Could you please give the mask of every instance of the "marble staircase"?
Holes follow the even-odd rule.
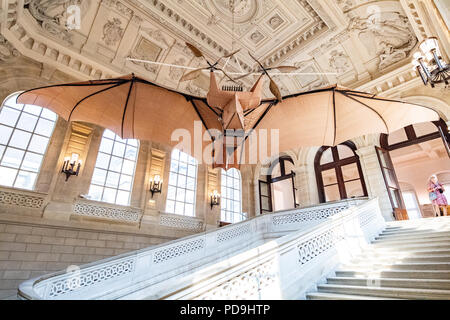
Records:
[[[440,217],[406,221],[389,222],[382,233],[361,253],[348,262],[341,265],[333,272],[332,276],[328,276],[325,283],[317,285],[317,292],[311,292],[306,295],[307,299],[322,300],[343,300],[410,299],[450,299],[450,217]]]

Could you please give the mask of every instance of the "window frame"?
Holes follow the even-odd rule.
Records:
[[[3,126],[12,129],[10,135],[6,144],[0,144],[4,149],[0,155],[0,167],[15,170],[17,171],[13,182],[11,186],[1,184],[0,186],[29,191],[34,191],[40,175],[42,167],[50,145],[59,118],[57,114],[51,110],[37,105],[27,104],[14,104],[22,106],[19,109],[7,104],[7,101],[21,94],[21,92],[15,92],[6,97],[0,106],[0,114],[6,106],[9,109],[20,112],[19,113],[14,125],[0,123]],[[9,166],[1,164],[8,149],[9,148],[23,152],[19,165],[16,167]],[[30,134],[29,140],[25,148],[10,145],[11,141],[16,130],[19,131]],[[36,175],[32,186],[29,188],[15,186],[17,182],[20,172],[24,172],[34,174]],[[23,168],[25,158],[27,154],[36,155],[42,157],[38,166],[35,171]],[[42,154],[29,149],[34,136],[48,139],[45,149]],[[32,131],[22,128],[18,128],[19,123],[23,114],[30,116],[37,117],[36,122],[33,127]],[[54,123],[48,136],[35,132],[41,119]],[[41,109],[38,115],[25,110],[26,106],[33,106]],[[45,110],[53,114],[55,118],[53,119],[42,115]]]
[[[166,213],[189,217],[196,217],[196,209],[198,174],[198,163],[197,159],[182,151],[177,149],[173,149],[171,153],[169,172],[168,186],[166,199],[165,210]],[[193,191],[193,203],[186,202],[186,195],[188,191]],[[178,180],[180,176],[185,176],[186,178],[185,186],[183,187],[178,185]],[[194,178],[194,189],[188,189],[188,178]],[[184,191],[184,201],[177,200],[178,193],[179,189]],[[189,176],[189,166],[195,166],[195,173],[194,177]],[[180,173],[180,162],[186,165],[186,174]],[[177,213],[177,203],[183,203],[183,213]],[[186,214],[186,205],[192,205],[193,209],[191,214]],[[171,188],[174,188],[174,199],[169,199],[169,193]],[[177,161],[177,167],[176,172],[172,170],[174,161]],[[172,211],[168,209],[169,201],[173,202],[173,209]],[[176,175],[176,182],[174,186],[171,182],[173,175]],[[182,154],[186,155],[186,161],[181,161]],[[175,160],[174,155],[176,153],[178,153],[178,156]]]
[[[340,144],[345,146],[351,149],[353,153],[353,156],[340,159],[337,146],[331,147],[326,147],[324,146],[318,149],[314,162],[317,186],[318,190],[320,203],[326,203],[325,187],[330,186],[337,185],[339,189],[340,200],[348,199],[345,184],[349,182],[360,181],[363,191],[363,197],[367,197],[368,195],[367,189],[359,158],[355,151],[356,151],[356,147],[351,141],[347,141]],[[345,180],[343,174],[342,167],[353,164],[356,163],[359,176],[358,179]],[[328,170],[335,170],[337,181],[336,183],[328,185],[324,185],[322,174],[321,173]],[[328,163],[320,164],[321,159],[324,152],[331,148],[333,157],[333,161]]]
[[[95,162],[89,187],[88,195],[90,200],[116,205],[126,206],[130,206],[131,202],[135,178],[137,165],[139,158],[140,142],[136,139],[121,139],[119,135],[115,134],[112,130],[106,129],[103,132],[102,136],[97,153],[97,157]],[[129,191],[120,189],[120,180],[122,175],[129,176],[129,174],[125,174],[122,172],[125,160],[134,161],[133,172],[131,176],[130,189]],[[104,181],[102,185],[93,182],[94,174],[96,169],[106,171],[105,177]],[[107,180],[109,172],[115,173],[119,175],[117,187],[111,187],[106,185]],[[104,154],[110,157],[107,167],[108,169],[97,167],[98,158],[100,154]],[[111,160],[113,156],[121,159],[122,161],[120,172],[110,170]],[[103,200],[104,193],[106,188],[112,189],[116,190],[114,202],[111,202]],[[128,201],[127,204],[117,203],[117,198],[120,190],[129,193]],[[93,199],[90,193],[92,186],[100,187],[104,189],[102,189],[102,193],[100,199]],[[114,155],[114,148],[116,141],[120,143],[124,143],[125,145],[123,156]],[[100,149],[104,139],[109,140],[113,142],[110,153],[106,153]],[[126,154],[126,150],[128,146],[136,148],[136,156],[135,160],[131,160],[127,158],[125,158]],[[110,132],[114,134],[114,138],[104,137],[108,130]],[[128,143],[131,140],[136,141],[136,146]],[[120,140],[116,140],[118,137]]]
[[[231,223],[235,223],[247,220],[247,215],[243,212],[242,207],[242,176],[239,170],[232,168],[228,170],[221,169],[221,216],[221,222]],[[233,209],[235,202],[239,202],[239,212],[233,211],[223,207],[226,206],[227,200],[231,200],[233,204]],[[239,191],[239,199],[240,200],[236,201],[234,197],[234,191]],[[227,189],[231,189],[233,197],[229,198],[227,197]],[[238,179],[239,185],[239,189],[234,188],[234,181]],[[231,178],[232,182],[232,187],[228,186],[228,178]],[[231,172],[236,172],[237,178],[233,175],[230,175]],[[227,220],[229,214],[233,219]],[[236,220],[236,214],[239,217]],[[225,184],[224,181],[224,176],[225,178]]]

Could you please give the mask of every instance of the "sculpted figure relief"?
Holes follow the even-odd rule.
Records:
[[[383,69],[392,64],[406,58],[417,42],[417,40],[410,28],[408,18],[397,12],[385,12],[380,14],[374,14],[366,18],[354,17],[349,26],[349,30],[357,31],[362,42],[368,47],[369,51],[375,50],[380,59],[379,69]]]
[[[72,43],[71,39],[71,35],[66,26],[67,18],[67,8],[72,5],[77,5],[85,9],[89,2],[78,0],[26,0],[24,4],[31,14],[41,26],[44,30],[57,37],[69,43]]]

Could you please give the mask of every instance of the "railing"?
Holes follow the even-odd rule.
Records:
[[[334,228],[338,220],[341,229],[344,220],[350,215],[352,220],[357,219],[363,238],[373,236],[384,221],[380,216],[377,200],[366,201],[357,199],[264,215],[239,223],[174,241],[154,247],[137,251],[75,268],[70,272],[62,272],[29,280],[20,285],[19,297],[26,299],[138,299],[145,298],[162,299],[223,297],[225,288],[232,288],[227,282],[255,276],[259,277],[280,269],[284,251],[295,243],[297,256],[294,260],[303,261],[301,266],[316,261],[316,255],[335,247],[337,243]],[[295,230],[288,235],[273,241],[264,241],[264,234],[287,230]],[[271,283],[281,283],[285,277],[282,273],[275,272]],[[258,286],[258,295],[263,293],[265,287]],[[250,290],[245,298],[254,298]],[[231,290],[226,298],[234,298]],[[217,297],[212,292],[220,293]],[[307,225],[309,230],[302,228]]]

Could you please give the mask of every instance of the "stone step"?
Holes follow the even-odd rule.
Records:
[[[379,288],[359,286],[342,285],[324,284],[317,285],[319,293],[321,292],[341,294],[358,295],[393,298],[410,299],[441,299],[450,300],[450,290],[423,289],[407,288],[393,288],[389,287]]]
[[[450,280],[446,279],[414,279],[410,278],[406,279],[398,278],[379,278],[381,277],[372,278],[338,277],[331,277],[327,279],[327,283],[331,284],[374,287],[383,287],[406,288],[435,289],[446,290],[450,290]]]
[[[450,279],[450,271],[444,270],[383,270],[379,271],[369,270],[351,270],[341,269],[335,271],[336,277],[375,277],[384,278],[421,279],[442,279],[446,280]]]
[[[375,249],[369,246],[361,255],[362,256],[366,255],[369,256],[393,256],[404,257],[423,256],[427,256],[450,255],[450,249],[442,248],[444,249],[431,249],[425,248],[414,250],[407,250],[403,251],[399,250],[386,250],[386,248],[381,248]]]
[[[377,247],[382,246],[395,246],[400,245],[400,246],[404,245],[423,244],[447,243],[450,248],[450,236],[442,236],[444,237],[425,238],[403,239],[399,240],[395,239],[394,240],[390,239],[386,240],[375,240],[371,243]]]
[[[342,265],[342,269],[351,270],[359,270],[363,269],[374,270],[388,270],[386,269],[393,270],[446,270],[450,271],[450,263],[445,262],[427,263],[402,263],[392,264],[374,263],[370,263],[367,262],[363,263],[348,264]]]
[[[427,234],[439,232],[448,232],[450,229],[450,227],[444,227],[446,228],[441,227],[442,228],[430,228],[410,229],[405,229],[392,231],[386,230],[385,230],[379,234],[382,235],[410,235],[423,234]]]
[[[446,262],[450,263],[450,255],[439,255],[433,256],[435,255],[423,256],[406,256],[404,257],[400,255],[391,255],[385,254],[383,255],[361,255],[351,260],[351,263],[361,263],[368,262],[375,263],[378,261],[384,264],[391,263],[399,263],[403,262],[404,263],[415,262],[420,263],[433,262]]]
[[[389,298],[371,296],[355,295],[340,294],[332,293],[319,292],[315,292],[313,293],[308,293],[305,297],[309,300],[399,300],[401,299]]]
[[[442,241],[438,241],[434,242],[432,241],[430,242],[423,243],[417,244],[419,243],[407,244],[408,243],[402,244],[391,245],[381,244],[372,244],[371,246],[374,250],[395,251],[413,251],[422,250],[445,249],[450,249],[450,243]]]
[[[447,232],[441,232],[425,233],[421,234],[403,235],[386,235],[380,234],[379,236],[375,237],[375,240],[381,240],[385,241],[394,240],[399,240],[420,239],[432,239],[442,237],[450,237],[450,231],[445,231]]]

